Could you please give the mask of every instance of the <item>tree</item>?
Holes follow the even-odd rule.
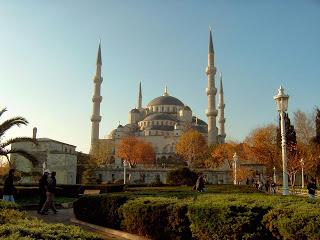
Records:
[[[265,164],[268,172],[271,173],[274,166],[279,169],[282,165],[281,163],[280,150],[277,144],[277,128],[274,124],[270,124],[263,127],[259,127],[251,131],[244,141],[247,146],[248,151],[247,152],[248,158],[254,159],[263,164]]]
[[[154,162],[155,158],[155,153],[154,149],[151,144],[146,142],[130,136],[130,137],[123,138],[118,145],[117,152],[117,156],[124,160],[128,162],[130,166],[135,166],[136,164],[145,163],[150,163]]]
[[[213,145],[211,153],[211,158],[206,161],[206,167],[214,168],[218,167],[223,164],[225,160],[228,160],[229,166],[232,167],[232,159],[235,152],[235,147],[233,144],[229,143],[223,143],[225,144],[221,144]]]
[[[99,143],[94,144],[94,145],[90,152],[90,162],[95,165],[98,166],[108,165],[108,164],[112,163],[113,159],[114,151],[114,145],[112,140],[107,139],[103,139],[98,142]]]
[[[176,151],[178,155],[180,155],[187,163],[189,167],[191,165],[190,164],[194,163],[198,160],[203,158],[207,152],[208,149],[205,138],[197,131],[192,129],[182,134],[177,144],[176,145]]]
[[[237,169],[237,182],[241,182],[246,180],[252,177],[253,177],[253,170],[249,168],[240,166]],[[233,176],[234,178],[234,173]]]
[[[37,143],[36,139],[31,138],[27,137],[20,137],[12,138],[7,140],[3,140],[4,137],[8,130],[15,126],[27,125],[28,121],[24,118],[18,116],[4,121],[4,122],[0,124],[0,156],[5,156],[11,168],[12,164],[9,158],[10,153],[11,154],[17,154],[22,156],[29,160],[34,166],[38,163],[38,159],[33,155],[24,150],[20,149],[16,149],[14,148],[8,149],[9,146],[14,143],[23,142],[33,142],[34,144],[38,144]],[[0,117],[7,111],[5,107],[4,109],[0,110]]]
[[[299,110],[295,112],[294,113],[294,126],[296,133],[297,142],[300,144],[309,144],[313,136],[314,138],[315,126],[312,117],[310,114],[307,114]]]

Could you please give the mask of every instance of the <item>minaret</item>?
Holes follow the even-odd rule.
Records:
[[[138,104],[137,108],[140,109],[142,108],[142,92],[141,87],[141,83],[140,81],[139,88],[138,100]]]
[[[208,65],[206,69],[206,74],[208,78],[208,86],[206,89],[206,93],[208,97],[208,108],[206,112],[206,114],[208,118],[208,145],[214,144],[217,143],[217,136],[216,119],[217,115],[216,104],[215,96],[216,97],[217,90],[215,86],[215,79],[216,69],[214,65],[214,52],[213,48],[212,37],[211,29],[210,27],[209,35],[209,39],[208,60]]]
[[[101,73],[102,60],[101,57],[101,42],[99,42],[99,46],[98,50],[96,66],[96,71],[95,75],[93,79],[94,85],[94,89],[92,101],[93,103],[93,110],[91,120],[92,124],[91,137],[91,148],[90,150],[91,152],[94,146],[98,141],[99,139],[99,124],[101,120],[100,111],[100,104],[102,100],[102,97],[100,93],[101,91],[101,84],[103,80]]]
[[[226,134],[225,131],[225,125],[224,110],[225,106],[224,101],[224,95],[223,88],[222,77],[222,73],[220,73],[220,82],[219,99],[219,107],[218,105],[219,111],[219,127],[220,143],[225,143]]]

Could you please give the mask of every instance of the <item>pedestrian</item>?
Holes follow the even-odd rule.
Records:
[[[46,201],[43,206],[40,212],[42,214],[46,214],[47,210],[48,212],[49,207],[53,212],[55,214],[58,212],[55,207],[54,200],[54,196],[56,189],[56,180],[55,175],[56,177],[56,172],[52,171],[54,172],[51,172],[51,176],[49,180],[48,181],[47,189],[46,194]]]
[[[13,184],[14,180],[14,175],[15,169],[10,169],[7,177],[5,178],[3,190],[3,200],[9,202],[14,202],[14,198],[13,196],[16,190]]]
[[[205,185],[204,177],[201,175],[200,175],[197,180],[196,182],[196,186],[195,187],[196,191],[203,192],[204,190],[204,183]]]
[[[315,178],[312,178],[310,182],[309,182],[307,186],[309,197],[312,200],[316,199],[315,198],[316,190],[317,188]]]
[[[274,181],[272,179],[271,183],[270,187],[271,185],[271,192],[273,195],[276,194],[276,185]]]
[[[46,193],[48,185],[48,176],[50,172],[48,169],[46,170],[45,170],[43,175],[42,176],[39,181],[39,197],[40,197],[38,209],[38,213],[40,214],[45,202],[46,202]]]
[[[265,184],[265,188],[267,193],[269,193],[270,188],[270,184],[268,179]]]

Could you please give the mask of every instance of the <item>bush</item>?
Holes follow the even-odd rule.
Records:
[[[144,197],[131,200],[120,207],[119,212],[122,218],[122,228],[130,232],[150,237],[152,239],[191,239],[191,233],[189,229],[189,221],[187,215],[187,204],[178,204],[178,200],[173,198],[155,197]]]
[[[320,210],[319,205],[315,204],[308,203],[300,204],[287,205],[283,204],[278,206],[274,209],[268,212],[263,218],[263,222],[268,230],[272,233],[272,235],[278,239],[320,239]]]
[[[167,177],[167,184],[174,185],[186,185],[191,186],[195,185],[196,181],[197,181],[198,175],[195,171],[193,171],[186,167],[182,168],[179,168],[179,169],[168,172]]]
[[[257,200],[252,201],[254,202],[246,201],[250,199],[239,199],[234,196],[233,197],[217,199],[214,196],[204,201],[200,199],[189,206],[189,212],[188,212],[191,223],[192,236],[196,239],[206,240],[207,239],[270,239],[271,236],[261,223],[264,214],[266,214],[271,207],[264,203],[260,204]]]
[[[117,195],[101,194],[103,195],[87,196],[83,196],[81,197],[73,203],[74,209],[74,213],[77,218],[84,221],[103,226],[119,229],[120,227],[120,218],[118,213],[118,209],[130,198],[125,195]]]
[[[93,234],[86,232],[78,227],[74,226],[66,226],[62,224],[47,224],[35,218],[28,218],[27,214],[23,211],[19,211],[20,208],[17,204],[5,202],[1,200],[0,203],[0,238],[3,239],[45,239],[57,240],[64,239],[71,239],[69,240],[77,239],[88,240],[92,239],[96,240],[100,240],[101,238]]]

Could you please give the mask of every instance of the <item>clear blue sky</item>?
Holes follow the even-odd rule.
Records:
[[[78,150],[85,151],[89,149],[91,124],[90,119],[92,108],[93,78],[99,37],[102,41],[103,75],[102,93],[103,101],[101,106],[102,120],[100,130],[101,137],[117,126],[118,122],[127,123],[129,110],[135,106],[139,81],[142,81],[144,106],[154,98],[162,94],[164,86],[168,85],[169,94],[178,98],[190,106],[196,115],[205,120],[205,112],[207,101],[205,93],[206,83],[205,69],[207,62],[208,34],[208,25],[212,26],[217,70],[223,72],[226,107],[226,121],[227,138],[241,141],[252,129],[260,125],[275,121],[276,113],[273,97],[281,83],[290,96],[289,113],[299,109],[310,112],[319,103],[320,77],[320,1],[280,1],[276,0],[266,1],[249,0],[245,1],[192,1],[182,0],[94,1],[18,1],[9,0],[0,2],[0,76],[1,86],[0,107],[6,106],[9,111],[5,117],[21,115],[31,121],[29,126],[13,130],[11,135],[31,135],[33,126],[38,126],[38,137],[47,137],[77,145]]]

